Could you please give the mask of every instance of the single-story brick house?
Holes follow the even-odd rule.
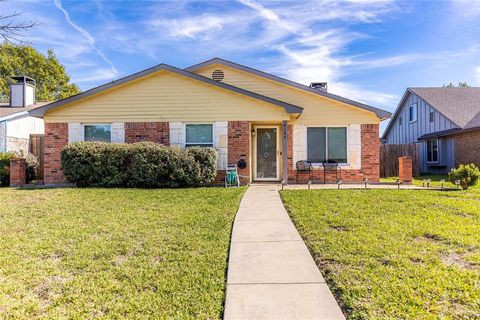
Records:
[[[184,147],[195,145],[210,146],[217,149],[219,156],[217,167],[219,181],[224,175],[227,165],[238,163],[241,159],[247,165],[238,172],[249,181],[267,181],[294,180],[296,176],[295,163],[300,160],[310,160],[314,165],[313,179],[323,179],[323,169],[321,163],[328,161],[340,163],[342,181],[360,181],[367,177],[370,181],[379,181],[379,122],[391,116],[389,112],[326,92],[325,83],[313,83],[310,87],[219,58],[214,59],[183,69],[161,64],[118,80],[30,111],[30,115],[45,119],[45,146],[44,183],[49,184],[65,182],[61,167],[60,153],[64,145],[75,141],[94,140],[131,143],[139,141],[149,141]]]

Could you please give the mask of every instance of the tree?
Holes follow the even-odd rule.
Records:
[[[24,32],[36,26],[38,24],[34,21],[26,22],[17,22],[13,20],[22,14],[19,12],[12,12],[14,13],[6,14],[0,13],[0,36],[6,41],[10,43],[23,42],[19,39],[23,36]],[[0,6],[3,1],[4,0],[0,0]]]
[[[44,55],[31,46],[27,45],[14,45],[7,42],[0,43],[0,100],[7,101],[9,96],[9,85],[11,76],[27,76],[36,80],[36,101],[53,101],[66,98],[81,91],[76,84],[70,82],[70,77],[66,72],[64,67],[57,59],[52,49],[47,51],[47,56]]]
[[[471,85],[470,85],[466,82],[460,82],[459,81],[458,86],[456,86],[452,83],[451,82],[447,85],[444,84],[443,87],[455,87],[464,88],[471,87]]]

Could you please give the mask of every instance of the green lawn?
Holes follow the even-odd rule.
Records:
[[[244,189],[201,188],[197,189],[157,190],[118,189],[74,189],[26,190],[0,189],[0,318],[128,318],[216,319],[222,317],[227,261],[232,222]]]
[[[429,174],[427,175],[423,175],[418,177],[414,177],[413,180],[412,184],[418,186],[422,186],[424,178],[425,179],[430,179],[431,181],[430,185],[433,187],[440,187],[441,185],[441,179],[445,180],[444,185],[445,188],[452,188],[456,189],[456,188],[455,184],[449,182],[448,180],[448,176],[446,175],[437,175]],[[380,182],[396,182],[398,178],[399,177],[389,177],[387,178],[382,178],[381,177]],[[479,188],[479,185],[478,185],[473,188]]]
[[[349,319],[480,319],[480,188],[465,191],[388,190],[287,190],[282,192],[282,197],[293,220],[315,258],[330,286],[336,295]]]

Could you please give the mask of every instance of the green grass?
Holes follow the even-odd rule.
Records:
[[[225,292],[225,279],[232,222],[244,189],[201,188],[197,189],[157,190],[120,189],[74,189],[26,190],[0,189],[0,318],[101,318],[210,319],[221,318]]]
[[[480,189],[465,191],[387,190],[285,190],[281,195],[293,220],[315,258],[328,283],[340,302],[343,309],[350,319],[478,319],[480,315]]]
[[[447,175],[431,174],[425,174],[427,175],[422,175],[418,177],[414,177],[413,180],[412,184],[418,186],[422,186],[424,178],[425,179],[430,179],[431,181],[430,185],[433,187],[440,187],[441,185],[441,179],[445,180],[444,185],[445,188],[452,188],[456,189],[456,185],[448,181],[448,177]],[[397,181],[398,177],[389,177],[387,178],[382,178],[381,177],[380,182],[388,182],[392,183]],[[469,187],[472,188],[480,188],[480,184],[475,185],[477,186]]]

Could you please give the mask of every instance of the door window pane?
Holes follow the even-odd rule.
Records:
[[[348,162],[347,161],[347,139],[346,128],[328,128],[328,162],[344,163]]]
[[[109,125],[85,125],[84,128],[84,140],[87,141],[111,142],[111,126]]]
[[[307,160],[313,163],[321,163],[325,162],[326,158],[326,128],[322,127],[318,127],[314,128],[307,128]]]
[[[198,146],[213,147],[213,124],[186,124],[186,146]]]

